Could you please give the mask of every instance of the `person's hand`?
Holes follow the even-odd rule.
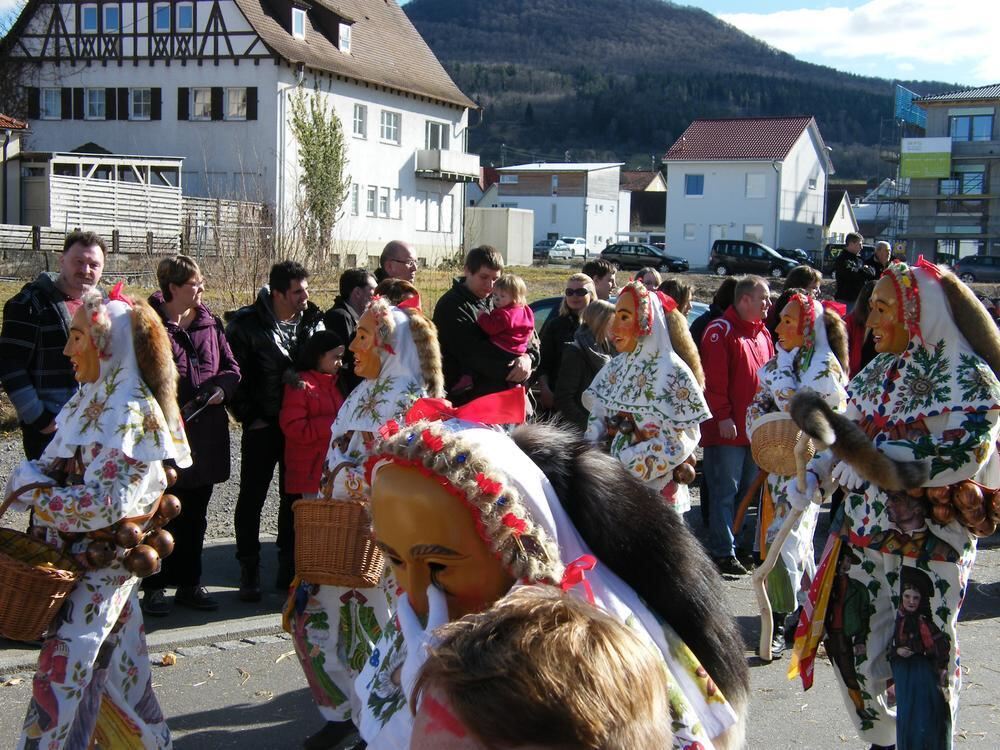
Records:
[[[224,402],[225,394],[223,389],[217,386],[215,386],[206,404],[213,405],[218,405]]]
[[[40,433],[46,435],[54,433],[57,429],[55,419],[53,419],[46,427],[40,430]]]
[[[732,440],[736,439],[738,433],[735,423],[732,419],[726,419],[719,422],[719,429],[720,437],[727,440]]]
[[[792,369],[795,357],[799,350],[799,346],[787,351],[778,346],[777,349],[777,364],[782,369]]]
[[[404,593],[398,601],[397,616],[406,646],[406,654],[400,676],[400,682],[404,695],[409,703],[420,669],[427,658],[429,650],[437,641],[433,634],[434,630],[448,622],[448,609],[445,594],[431,583],[427,589],[428,612],[425,626],[421,624],[409,601],[408,595]]]
[[[897,655],[901,657],[908,658],[912,656],[914,652],[910,648],[906,647],[901,647],[896,650]]]
[[[532,372],[530,355],[524,354],[513,360],[509,365],[511,368],[506,378],[506,382],[518,383],[522,383],[527,380]]]
[[[806,481],[806,488],[800,488],[798,478],[794,478],[787,484],[787,495],[790,505],[797,510],[804,510],[809,507],[819,490],[818,481],[816,475],[810,471],[806,471],[805,475]]]
[[[855,490],[859,489],[865,484],[865,480],[858,474],[852,466],[845,461],[841,461],[833,467],[831,474],[832,479],[846,489],[851,490]]]

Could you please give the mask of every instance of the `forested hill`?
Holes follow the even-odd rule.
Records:
[[[659,158],[694,118],[814,114],[828,143],[834,146],[834,161],[840,177],[872,177],[878,168],[875,159],[882,118],[892,116],[892,85],[890,80],[857,76],[798,60],[755,39],[702,10],[658,0],[412,0],[403,8],[462,90],[484,106],[482,125],[471,130],[470,148],[482,154],[484,164],[500,162],[501,143],[508,146],[507,164],[528,159],[526,151],[554,161],[570,150],[572,160],[616,159],[647,167],[653,154]],[[928,94],[956,88],[955,84],[902,82],[919,93]]]

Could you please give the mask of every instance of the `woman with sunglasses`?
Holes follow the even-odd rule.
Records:
[[[580,323],[580,317],[584,309],[597,298],[596,290],[592,279],[584,273],[574,273],[568,278],[558,316],[549,318],[545,323],[540,334],[541,359],[538,371],[541,396],[540,403],[542,410],[552,410],[555,405],[555,391],[563,350],[567,344],[573,340]]]

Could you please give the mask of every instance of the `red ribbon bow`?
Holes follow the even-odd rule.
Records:
[[[591,555],[583,555],[578,558],[566,566],[560,585],[561,590],[565,592],[577,585],[582,583],[588,600],[591,604],[595,604],[593,593],[589,582],[585,576],[585,571],[592,570],[596,567],[597,561],[595,557]]]
[[[409,308],[419,311],[421,310],[421,300],[418,292],[401,301],[397,306],[400,309],[405,309]]]
[[[677,309],[677,303],[672,297],[661,291],[657,290],[654,293],[660,301],[665,315]]]
[[[124,281],[119,281],[111,290],[108,296],[109,301],[120,301],[126,304],[130,307],[134,307],[134,303],[131,298],[124,294],[123,290],[124,288]]]
[[[520,424],[524,422],[526,417],[526,401],[524,389],[519,386],[477,398],[462,406],[454,407],[447,399],[431,398],[422,398],[417,400],[406,414],[406,423],[409,425],[421,420],[437,421],[451,419],[456,419],[485,425]]]
[[[940,280],[942,277],[942,271],[937,265],[926,260],[922,254],[917,258],[916,267],[924,269],[936,279]]]

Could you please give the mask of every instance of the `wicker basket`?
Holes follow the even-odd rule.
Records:
[[[301,499],[293,504],[295,531],[295,555],[296,575],[311,583],[359,588],[375,587],[381,579],[384,565],[382,555],[374,542],[369,511],[366,503],[351,500]]]
[[[750,427],[751,453],[756,464],[763,470],[771,474],[782,476],[792,476],[796,474],[797,466],[794,450],[801,431],[787,413],[776,412],[767,414],[755,420]],[[811,458],[816,451],[811,441],[807,458]]]
[[[73,559],[54,548],[19,531],[0,527],[0,635],[12,640],[33,641],[41,639],[63,603],[64,598],[73,590],[81,573],[80,568]],[[12,494],[0,507],[0,517],[18,495],[38,485],[32,485]]]

